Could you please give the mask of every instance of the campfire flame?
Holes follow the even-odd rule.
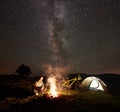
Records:
[[[64,80],[64,74],[68,71],[69,67],[58,67],[54,66],[56,67],[49,65],[45,65],[43,68],[45,72],[45,73],[47,76],[47,81],[45,82],[43,82],[43,77],[40,78],[40,80],[35,82],[34,89],[35,94],[41,96],[45,94],[49,97],[51,98],[55,98],[60,96],[61,94],[61,81]]]
[[[47,80],[47,84],[46,84],[49,88],[49,90],[47,94],[49,95],[47,96],[51,98],[52,96],[52,98],[59,97],[60,93],[59,89],[59,85],[60,81],[64,78],[63,76],[66,72],[68,69],[68,67],[63,67],[65,68],[61,67],[56,67],[55,65],[55,67],[50,65],[46,65],[45,64],[44,69],[46,72],[48,79]]]
[[[55,77],[50,77],[48,78],[48,82],[50,85],[50,89],[48,93],[49,97],[54,97],[52,98],[58,97],[58,93],[57,88],[56,81]]]

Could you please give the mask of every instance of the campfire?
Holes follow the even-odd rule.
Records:
[[[58,83],[56,77],[55,76],[51,76],[47,78],[47,82],[46,85],[43,81],[43,77],[42,76],[39,80],[35,82],[34,87],[34,93],[38,96],[43,94],[47,94],[48,97],[53,98],[58,97],[59,96],[58,92],[59,94],[57,84]]]
[[[50,84],[50,89],[48,93],[49,98],[50,97],[54,97],[52,98],[58,97],[58,93],[57,88],[56,81],[55,77],[49,77],[48,80],[49,86]]]
[[[65,77],[64,76],[63,74],[66,72],[67,68],[64,67],[64,69],[62,68],[48,66],[46,70],[44,71],[46,71],[47,79],[46,84],[44,81],[43,77],[40,78],[39,81],[36,81],[34,90],[35,94],[39,96],[40,94],[40,96],[45,94],[50,98],[55,98],[60,96],[61,93],[62,95],[61,88],[61,81],[63,81]]]

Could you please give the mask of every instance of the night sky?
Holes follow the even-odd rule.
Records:
[[[120,0],[0,0],[0,74],[7,73],[14,73],[17,67],[22,64],[28,65],[31,69],[34,74],[39,73],[42,67],[46,65],[50,65],[60,67],[70,67],[69,72],[90,73],[120,73]]]

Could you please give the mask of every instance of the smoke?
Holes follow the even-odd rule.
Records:
[[[59,67],[61,66],[56,66],[49,64],[47,64],[43,66],[43,71],[44,69],[45,73],[48,77],[54,76],[59,79],[63,78],[63,76],[65,76],[68,72],[70,68],[73,68],[70,66],[68,66],[64,67],[66,66],[62,67],[64,66]]]

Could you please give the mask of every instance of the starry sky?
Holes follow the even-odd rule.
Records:
[[[34,74],[39,73],[43,66],[50,65],[60,67],[70,67],[69,72],[92,73],[120,73],[120,0],[0,0],[0,74],[6,73],[14,73],[18,66],[22,64],[28,65],[31,69]]]

